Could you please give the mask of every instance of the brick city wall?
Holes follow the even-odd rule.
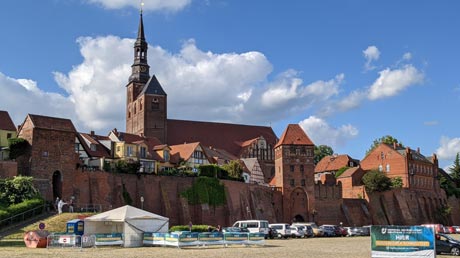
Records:
[[[213,207],[206,204],[200,205],[189,205],[185,199],[180,197],[179,193],[191,187],[195,178],[179,177],[162,177],[151,175],[136,175],[107,173],[98,171],[94,172],[84,172],[77,170],[74,175],[75,180],[64,181],[63,188],[63,197],[68,200],[73,195],[76,199],[77,207],[84,207],[89,203],[102,205],[103,209],[115,208],[125,205],[122,195],[124,187],[133,201],[132,206],[141,207],[141,196],[144,197],[143,208],[147,210],[170,218],[170,225],[187,224],[190,220],[194,224],[204,224],[230,226],[237,220],[248,219],[265,219],[271,222],[280,221],[278,216],[281,216],[282,205],[280,205],[281,193],[266,187],[255,185],[251,185],[239,182],[223,180],[226,190],[227,205],[217,207]]]
[[[0,161],[0,178],[11,178],[17,175],[18,166],[16,161]]]

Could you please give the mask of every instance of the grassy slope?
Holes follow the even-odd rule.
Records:
[[[25,232],[33,230],[39,230],[39,223],[45,223],[45,230],[52,232],[66,232],[66,222],[73,219],[77,219],[79,215],[90,216],[94,215],[94,213],[64,213],[62,214],[53,216],[46,219],[29,225],[25,227],[20,229],[14,233],[7,236],[3,239],[22,239]]]

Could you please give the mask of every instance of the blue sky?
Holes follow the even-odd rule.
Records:
[[[144,21],[146,37],[149,44],[149,64],[168,94],[168,118],[271,125],[279,137],[288,123],[299,123],[315,143],[332,146],[335,152],[362,159],[373,140],[385,135],[392,135],[413,149],[419,147],[424,155],[438,154],[441,168],[452,164],[455,154],[460,151],[460,124],[458,117],[460,98],[460,50],[460,21],[458,1],[346,1],[332,0],[312,1],[290,0],[282,1],[198,0],[144,0]],[[125,107],[125,89],[132,62],[132,48],[138,25],[140,0],[25,0],[21,1],[1,1],[0,6],[0,110],[8,110],[15,123],[20,124],[28,113],[71,118],[79,131],[93,130],[103,135],[113,128],[124,129]]]

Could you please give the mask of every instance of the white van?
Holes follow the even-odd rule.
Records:
[[[286,223],[276,223],[274,224],[270,224],[269,227],[277,230],[278,236],[278,238],[282,238],[280,237],[286,238],[291,237],[291,232],[290,225]]]
[[[247,228],[251,233],[264,233],[265,235],[265,237],[267,237],[269,233],[269,224],[267,220],[244,220],[242,221],[236,221],[233,225],[233,227]]]

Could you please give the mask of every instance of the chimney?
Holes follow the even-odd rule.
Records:
[[[90,132],[91,137],[92,136],[96,135],[95,134],[95,133],[92,129]]]
[[[393,148],[396,150],[398,146],[397,142],[393,142]]]
[[[117,133],[117,128],[114,128],[113,131],[115,133]]]
[[[420,153],[420,147],[417,147],[417,153],[421,154]]]

